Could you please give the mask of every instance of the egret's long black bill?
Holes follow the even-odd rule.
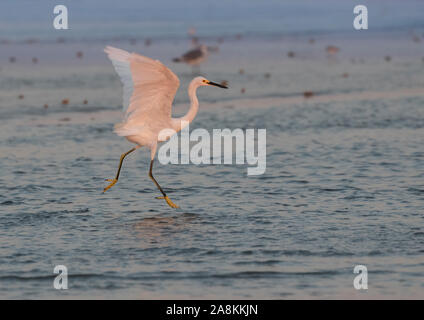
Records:
[[[209,81],[208,84],[211,85],[226,89],[228,89],[228,87],[224,85],[216,83]]]

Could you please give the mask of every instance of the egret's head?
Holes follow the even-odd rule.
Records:
[[[226,82],[222,82],[221,84],[210,81],[203,77],[196,77],[194,80],[195,83],[200,86],[214,86],[226,89],[228,89]]]

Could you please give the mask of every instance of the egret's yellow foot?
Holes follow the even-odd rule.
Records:
[[[161,197],[157,197],[157,199],[165,199],[168,205],[173,208],[179,208],[179,206],[173,203],[169,197],[167,196],[163,196]]]
[[[105,192],[117,183],[118,180],[116,179],[106,179],[106,181],[111,182],[105,189],[104,187],[104,192]]]

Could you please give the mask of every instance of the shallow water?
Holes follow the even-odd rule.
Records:
[[[73,54],[80,44],[32,46],[31,55],[51,54],[35,66],[26,63],[26,44],[5,46],[4,57],[15,51],[21,64],[1,66],[0,90],[0,298],[391,298],[423,298],[424,242],[424,151],[424,91],[424,65],[419,55],[422,46],[404,40],[370,39],[385,46],[375,50],[362,49],[363,42],[318,38],[313,47],[301,38],[288,43],[271,40],[244,40],[222,45],[220,53],[210,57],[201,72],[214,81],[229,80],[231,89],[226,91],[202,88],[199,92],[202,107],[190,129],[201,128],[267,128],[267,170],[263,176],[246,176],[247,165],[155,165],[156,177],[180,209],[170,209],[163,200],[157,200],[158,192],[148,177],[149,152],[142,149],[128,157],[117,185],[104,195],[105,179],[114,176],[120,154],[132,146],[112,133],[112,125],[119,120],[120,82],[101,52],[102,44],[88,47],[83,60],[74,59]],[[163,60],[180,76],[182,89],[177,96],[176,114],[184,113],[187,101],[185,90],[192,75],[187,67],[168,63],[171,58],[186,47],[187,43],[162,42],[149,48],[138,46],[134,50]],[[53,288],[53,267],[60,264],[69,267],[69,290],[59,292]],[[353,267],[358,264],[367,265],[369,274],[368,292],[353,289]],[[337,59],[329,59],[323,51],[329,40],[341,44],[343,49]],[[300,56],[290,60],[285,53],[294,47]],[[385,51],[394,55],[392,62],[383,61]],[[308,100],[303,97],[305,89],[317,94]],[[60,100],[70,98],[69,106],[61,106]]]

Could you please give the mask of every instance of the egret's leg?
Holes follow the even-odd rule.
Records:
[[[133,148],[127,152],[122,154],[120,158],[120,160],[118,170],[114,179],[108,179],[105,181],[111,182],[105,189],[104,187],[104,192],[105,192],[117,183],[120,173],[123,161],[126,156],[137,149],[136,147],[134,148]]]
[[[165,193],[159,184],[153,176],[152,172],[154,160],[151,160],[150,165],[149,176],[152,180],[163,195],[163,197],[158,197],[158,199],[165,199],[168,205],[173,208],[179,208],[178,205],[174,204],[170,199]]]

